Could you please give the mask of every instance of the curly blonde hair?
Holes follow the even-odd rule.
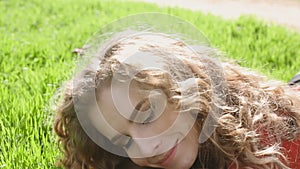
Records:
[[[288,161],[280,145],[282,141],[295,139],[299,136],[300,114],[300,103],[299,96],[293,92],[281,82],[268,80],[263,76],[229,62],[218,62],[216,56],[221,55],[216,50],[206,46],[199,46],[191,52],[191,48],[179,40],[172,39],[169,35],[153,33],[155,38],[138,33],[134,35],[119,36],[104,44],[95,47],[92,52],[93,58],[89,65],[76,75],[77,83],[72,79],[65,85],[62,94],[63,98],[57,106],[54,128],[59,138],[58,142],[64,157],[59,162],[66,168],[113,169],[124,168],[137,169],[146,167],[140,167],[131,162],[129,158],[118,156],[106,151],[96,144],[86,133],[79,122],[74,106],[74,98],[83,96],[86,91],[100,88],[105,80],[111,79],[114,73],[118,71],[124,76],[130,75],[130,70],[136,69],[136,65],[127,64],[119,60],[136,46],[135,50],[151,53],[162,57],[162,61],[168,66],[168,72],[162,72],[158,70],[147,70],[141,71],[134,75],[134,80],[147,90],[158,88],[164,91],[169,101],[174,104],[185,105],[187,111],[198,111],[197,124],[201,132],[211,111],[216,109],[222,113],[211,117],[216,120],[216,128],[211,135],[206,135],[210,138],[199,145],[198,157],[193,167],[214,169],[227,168],[232,164],[238,167],[262,169],[289,168]],[[198,83],[197,93],[193,93],[187,97],[182,96],[176,81],[184,81],[192,77],[187,72],[192,72],[192,76]],[[180,63],[164,56],[170,54],[175,55],[182,59]],[[220,94],[224,97],[220,100],[214,98],[213,94]],[[193,102],[198,102],[198,107],[191,107]],[[98,63],[97,68],[91,67],[96,63]]]

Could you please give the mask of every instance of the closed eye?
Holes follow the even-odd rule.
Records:
[[[155,112],[152,110],[151,109],[149,116],[144,120],[142,124],[144,125],[151,122],[154,118],[155,116]]]
[[[130,137],[128,137],[128,140],[126,144],[122,146],[126,149],[130,149],[128,148],[132,145],[133,139]]]

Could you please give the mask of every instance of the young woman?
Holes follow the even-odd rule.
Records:
[[[277,81],[266,80],[263,76],[231,63],[217,60],[218,52],[214,49],[203,45],[189,46],[176,37],[166,34],[146,31],[142,32],[129,31],[118,35],[105,43],[82,52],[92,57],[83,64],[82,69],[64,86],[63,97],[57,107],[54,127],[59,139],[63,154],[61,162],[66,168],[115,169],[126,168],[204,169],[250,168],[259,169],[300,168],[300,139],[299,135],[300,115],[300,95],[293,89]]]

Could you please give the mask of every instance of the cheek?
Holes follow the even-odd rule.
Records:
[[[182,147],[180,149],[179,156],[181,160],[180,164],[177,164],[182,166],[182,168],[188,168],[192,166],[198,156],[198,150],[199,146],[198,139],[199,133],[196,128],[195,125],[193,128],[185,138],[182,143],[183,143]]]
[[[300,86],[298,84],[298,86],[293,89],[296,90],[300,91]]]
[[[143,138],[154,137],[162,134],[163,133],[168,131],[173,126],[174,126],[177,116],[178,113],[177,112],[169,111],[165,111],[162,115],[153,121],[145,125],[137,125],[135,128],[135,135],[133,136]],[[178,126],[178,125],[179,124],[175,125]],[[178,128],[177,130],[179,130]]]

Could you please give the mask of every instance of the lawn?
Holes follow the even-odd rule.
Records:
[[[27,168],[31,169],[40,168],[55,168],[55,161],[60,155],[52,130],[52,113],[49,107],[51,103],[50,99],[62,82],[68,79],[72,73],[77,56],[71,53],[74,48],[83,46],[88,39],[92,35],[102,26],[121,17],[142,12],[163,12],[177,16],[194,24],[207,36],[213,46],[218,48],[243,66],[254,68],[270,77],[286,81],[290,79],[294,74],[300,70],[300,34],[283,28],[279,26],[270,25],[251,17],[242,17],[235,21],[227,20],[211,15],[205,15],[199,12],[194,12],[177,8],[159,8],[155,5],[141,3],[91,0],[66,0],[62,1],[56,0],[41,1],[37,0],[0,0],[0,124],[0,168],[6,169],[17,168]]]

